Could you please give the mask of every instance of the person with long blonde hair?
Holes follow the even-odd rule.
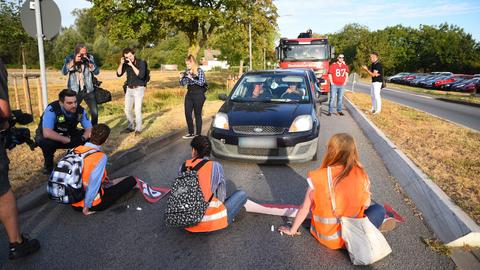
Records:
[[[331,249],[338,249],[344,247],[344,242],[341,236],[341,230],[340,217],[363,217],[365,214],[378,229],[382,224],[386,213],[384,207],[378,204],[371,204],[370,182],[368,176],[359,160],[359,156],[355,141],[349,134],[340,133],[332,136],[328,141],[327,150],[320,167],[308,173],[307,181],[309,186],[305,195],[304,201],[297,214],[291,227],[284,226],[278,227],[281,233],[294,236],[299,234],[298,229],[311,211],[312,215],[310,232],[319,242]],[[387,230],[395,224],[393,220],[387,224],[383,224]],[[335,196],[336,208],[332,208],[331,196]],[[329,172],[332,180],[332,189],[329,188],[328,177]]]
[[[187,68],[185,71],[180,73],[180,83],[182,86],[187,85],[187,93],[185,97],[184,106],[186,122],[187,122],[188,132],[183,138],[186,139],[190,139],[201,134],[202,128],[202,110],[206,98],[205,94],[207,85],[204,71],[199,66],[193,55],[189,55],[185,60]],[[194,130],[192,112],[194,112],[195,118],[195,132]]]

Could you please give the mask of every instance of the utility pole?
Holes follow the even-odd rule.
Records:
[[[44,47],[43,40],[44,36],[43,34],[41,14],[40,5],[40,0],[35,0],[35,12],[36,24],[37,36],[39,56],[40,72],[40,76],[41,80],[43,104],[44,108],[45,109],[48,104],[48,97],[46,77],[45,59],[44,54]]]
[[[252,44],[251,27],[251,19],[250,17],[249,26],[249,71],[253,70],[252,69]]]

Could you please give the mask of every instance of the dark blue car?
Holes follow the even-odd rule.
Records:
[[[311,77],[307,69],[287,69],[250,72],[246,73],[241,77],[228,97],[224,95],[219,97],[226,101],[216,114],[209,132],[213,153],[217,157],[233,159],[252,160],[259,163],[282,162],[303,162],[316,159],[320,126],[321,103],[325,98],[321,96],[322,100],[318,100],[315,90],[316,79]]]

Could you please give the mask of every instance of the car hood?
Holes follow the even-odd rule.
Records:
[[[310,115],[312,110],[313,105],[309,103],[305,104],[298,104],[292,103],[288,104],[282,103],[247,102],[237,102],[227,101],[219,111],[228,114],[229,126],[248,125],[273,126],[282,127],[289,127],[295,118],[300,115]]]

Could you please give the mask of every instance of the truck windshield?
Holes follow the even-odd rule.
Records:
[[[283,50],[283,61],[304,61],[319,60],[323,60],[328,59],[329,53],[326,45],[299,44],[294,45],[290,44],[288,45],[284,45]]]

